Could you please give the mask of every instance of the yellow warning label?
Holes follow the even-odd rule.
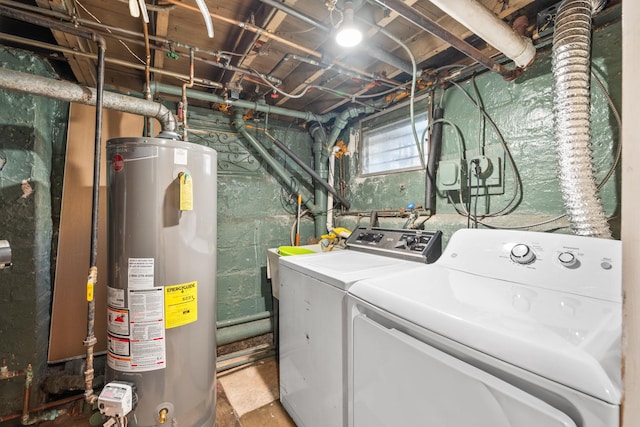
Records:
[[[197,321],[197,281],[177,285],[165,287],[165,327],[168,329],[188,324]]]
[[[94,297],[94,283],[90,281],[88,282],[87,283],[87,289],[86,287],[87,293],[87,301],[89,302],[93,301]]]
[[[189,173],[179,173],[180,189],[180,211],[189,211],[193,210],[193,186],[192,179]]]

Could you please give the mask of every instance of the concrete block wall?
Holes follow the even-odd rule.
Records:
[[[0,239],[9,240],[12,248],[14,265],[11,269],[0,271],[0,359],[6,359],[9,369],[24,369],[28,363],[33,365],[36,383],[42,379],[46,366],[51,297],[51,245],[53,230],[53,207],[51,178],[53,152],[57,162],[61,160],[65,140],[68,111],[68,104],[45,98],[31,96],[0,90],[0,136],[0,156],[4,165],[0,171]],[[57,77],[49,64],[26,52],[0,47],[0,67],[51,77]],[[24,377],[0,381],[0,416],[21,409]],[[54,194],[53,199],[59,203],[59,194]]]
[[[565,213],[557,178],[555,145],[553,135],[551,56],[549,47],[540,51],[533,65],[513,82],[507,82],[494,73],[484,72],[474,79],[486,112],[494,120],[504,137],[514,158],[522,183],[522,201],[512,213],[498,218],[487,218],[486,223],[507,227],[516,227],[539,222]],[[365,177],[359,175],[359,160],[357,154],[349,159],[349,191],[352,211],[399,210],[409,203],[424,204],[425,175],[423,171],[413,171]],[[444,117],[456,125],[462,133],[468,155],[477,153],[480,139],[488,152],[501,152],[497,137],[487,121],[483,120],[477,108],[455,87],[449,87],[443,95]],[[621,25],[618,18],[594,31],[592,48],[593,72],[600,77],[617,107],[621,106]],[[618,145],[618,126],[604,95],[592,79],[592,143],[595,173],[598,180],[602,179],[613,163]],[[425,222],[425,228],[444,231],[446,242],[454,230],[467,227],[467,218],[457,214],[452,203],[441,192],[436,199],[436,214]],[[602,189],[601,195],[614,235],[619,238],[620,174],[616,173]],[[513,194],[514,181],[508,164],[505,173],[505,194],[479,198],[478,212],[483,213],[487,204],[492,212],[508,203]],[[442,160],[459,158],[453,127],[444,124],[443,135]],[[567,218],[532,229],[537,230],[569,232]],[[349,228],[357,224],[368,225],[368,219],[344,214],[336,223]],[[402,226],[406,220],[401,218],[380,218],[381,226],[394,227]],[[460,85],[473,98],[477,98],[471,80]],[[441,92],[436,92],[436,101],[440,100]],[[457,193],[451,195],[457,203]]]

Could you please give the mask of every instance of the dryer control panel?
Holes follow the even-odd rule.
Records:
[[[439,231],[433,231],[406,229],[388,229],[372,227],[359,227],[351,233],[350,237],[347,239],[346,244],[349,249],[364,251],[380,255],[427,263],[435,262],[440,257],[442,250],[442,233]]]
[[[449,241],[446,249],[438,264],[448,268],[494,279],[616,302],[621,302],[622,264],[621,241],[563,234],[508,230],[464,229],[456,231]]]

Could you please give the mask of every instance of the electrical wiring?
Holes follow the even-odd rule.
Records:
[[[337,95],[342,96],[346,98],[360,99],[364,99],[377,98],[399,90],[399,88],[405,85],[401,85],[398,87],[393,87],[381,92],[377,92],[373,94],[365,95],[354,95],[334,89],[330,88],[322,87],[317,87],[318,89],[323,90],[327,92],[333,93]]]
[[[465,149],[463,136],[461,131],[457,125],[451,121],[447,119],[442,118],[436,120],[429,124],[425,130],[424,130],[420,140],[424,140],[429,129],[434,125],[440,123],[446,124],[454,128],[455,132],[457,145],[458,149],[459,158],[463,160],[465,159]]]
[[[451,83],[460,90],[471,103],[477,107],[491,126],[498,137],[510,165],[514,181],[514,188],[512,197],[505,206],[495,212],[489,213],[482,217],[492,217],[506,215],[514,211],[522,200],[522,181],[520,177],[519,172],[507,143],[499,129],[493,120],[479,104],[456,82],[452,80]]]
[[[344,99],[347,99],[357,103],[357,99],[366,99],[374,96],[374,95],[354,95],[323,86],[317,85],[308,85],[300,92],[296,94],[289,93],[282,90],[267,79],[263,74],[252,68],[248,69],[253,73],[275,92],[285,97],[293,99],[298,99],[303,97],[311,90],[318,90],[333,94]],[[366,106],[379,110],[380,108],[367,104],[362,104]],[[381,96],[389,92],[382,93],[376,93],[375,97]],[[393,87],[388,91],[391,92],[398,89],[398,87]]]
[[[125,42],[119,39],[118,38],[118,42],[124,46],[126,50],[142,64],[146,64],[146,61],[145,61],[133,52]],[[92,18],[97,22],[102,25],[102,22],[85,7],[80,1],[76,0],[74,0],[74,4],[78,5],[81,8]],[[109,28],[105,29],[111,34],[113,34],[111,30]]]
[[[478,219],[478,223],[488,228],[501,229],[528,229],[541,226],[552,223],[567,217],[566,213],[546,220],[531,224],[516,226],[503,227],[491,224],[488,224]],[[600,78],[592,71],[591,74],[593,78],[606,100],[616,120],[619,129],[622,129],[622,121],[619,113],[610,95],[604,86]],[[606,175],[596,187],[599,191],[609,180],[619,165],[622,149],[622,141],[620,135],[618,141],[618,145],[615,158]],[[459,214],[464,214],[459,211],[452,199],[449,196],[449,200]]]
[[[381,27],[377,27],[378,31],[395,42],[406,51],[411,61],[412,67],[412,76],[409,102],[411,127],[416,147],[417,148],[422,169],[426,169],[426,165],[422,148],[421,141],[419,140],[415,124],[415,116],[414,105],[417,76],[417,66],[415,57],[409,47],[399,39]]]
[[[621,117],[610,95],[604,86],[600,78],[592,71],[591,75],[607,101],[610,108],[616,120],[620,134],[622,127],[622,122]],[[622,150],[622,142],[621,135],[619,135],[616,156],[612,165],[608,172],[597,187],[599,191],[610,178],[619,164],[621,158]]]
[[[473,215],[475,228],[478,228],[478,217],[477,212],[479,195],[480,187],[480,170],[479,161],[475,160],[476,182],[476,190],[474,208],[474,213]]]

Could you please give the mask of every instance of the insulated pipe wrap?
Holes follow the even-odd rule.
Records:
[[[0,88],[52,98],[68,102],[74,102],[87,105],[96,105],[97,97],[96,89],[77,84],[2,68],[0,68]],[[104,92],[103,108],[157,118],[161,123],[163,131],[171,134],[177,132],[177,124],[171,112],[162,104],[115,93]]]
[[[553,41],[552,67],[554,79],[554,130],[558,161],[558,174],[563,200],[570,222],[571,228],[575,234],[603,238],[611,238],[611,233],[597,187],[593,171],[593,158],[590,141],[590,79],[591,15],[603,1],[597,0],[564,0],[559,7],[557,15]]]

